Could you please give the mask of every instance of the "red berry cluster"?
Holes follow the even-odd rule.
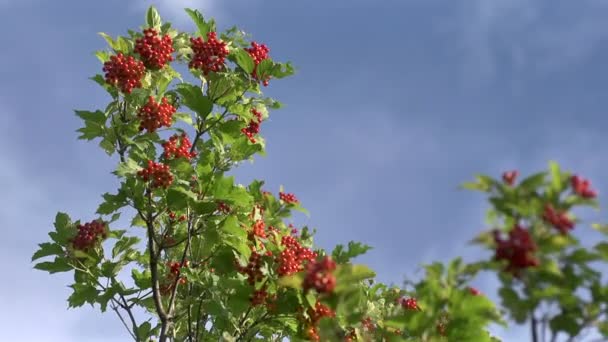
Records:
[[[261,281],[263,279],[263,275],[261,271],[262,263],[262,255],[254,251],[250,256],[247,266],[243,266],[237,265],[239,272],[248,276],[248,283],[253,286],[257,281]]]
[[[589,199],[597,197],[597,192],[590,188],[591,185],[589,180],[580,177],[574,174],[571,178],[571,185],[575,193],[581,197]]]
[[[473,287],[468,287],[469,292],[474,296],[482,295],[481,294],[481,292],[477,289]]]
[[[86,251],[91,248],[95,246],[98,242],[108,237],[108,232],[106,226],[104,222],[100,220],[95,220],[88,223],[77,225],[77,235],[70,240],[76,250]]]
[[[503,173],[502,178],[505,183],[509,185],[513,185],[519,173],[517,170],[513,170],[511,171],[510,171]]]
[[[130,94],[134,88],[139,88],[142,86],[141,81],[145,73],[145,67],[142,62],[130,56],[125,56],[121,53],[116,54],[118,55],[111,56],[109,61],[105,62],[102,70],[105,72],[105,82],[114,86],[118,86],[123,93]]]
[[[147,168],[138,171],[138,176],[140,176],[143,180],[147,182],[152,179],[152,188],[161,188],[159,187],[168,188],[173,181],[173,176],[169,170],[169,166],[161,163],[157,163],[149,159]]]
[[[266,238],[266,234],[265,229],[266,227],[264,221],[261,219],[257,220],[256,221],[252,227],[252,229],[249,233],[249,240],[255,240],[255,237]]]
[[[345,334],[344,338],[344,342],[352,342],[357,340],[357,335],[355,330],[353,329],[355,328],[349,328]]]
[[[293,224],[289,224],[288,227],[291,228],[290,233],[293,235],[297,235],[298,233],[298,229],[293,226]]]
[[[371,318],[372,317],[365,317],[367,318],[363,319],[361,323],[365,332],[371,332],[375,331],[376,327]]]
[[[306,324],[305,335],[312,341],[319,341],[320,338],[317,326],[320,320],[325,317],[335,317],[335,312],[330,308],[317,300],[314,310],[309,308],[308,311],[309,319]]]
[[[308,248],[304,247],[292,236],[283,236],[281,240],[281,244],[286,247],[279,255],[278,260],[279,265],[277,271],[280,276],[285,276],[293,274],[303,270],[305,262],[311,262],[317,257],[317,253]]]
[[[178,158],[182,157],[189,160],[196,156],[196,151],[190,152],[192,145],[186,133],[182,133],[181,137],[176,134],[170,137],[169,140],[163,143],[162,146],[164,149],[164,157],[167,159]]]
[[[162,38],[158,36],[158,32],[154,28],[143,29],[144,37],[136,40],[135,45],[135,52],[139,54],[145,66],[150,69],[157,70],[163,68],[168,62],[173,61],[173,57],[171,54],[174,52],[172,38],[166,34]]]
[[[170,269],[170,274],[172,274],[174,276],[178,276],[180,275],[180,271],[182,267],[189,267],[189,261],[185,259],[184,263],[176,262],[168,262],[167,265]]]
[[[420,306],[419,308],[416,298],[406,298],[402,297],[397,299],[398,304],[404,309],[409,310],[420,310]]]
[[[256,109],[252,109],[251,112],[253,113],[257,120],[252,120],[250,121],[248,126],[244,128],[241,129],[241,132],[247,136],[247,138],[252,142],[250,143],[255,143],[256,141],[257,140],[253,137],[260,132],[260,125],[262,121],[262,113]]]
[[[147,103],[140,108],[137,115],[141,122],[138,130],[142,131],[145,129],[149,132],[154,132],[163,126],[170,127],[172,123],[172,115],[176,112],[176,108],[171,104],[169,102],[167,98],[163,97],[160,103],[157,103],[153,96],[150,96]]]
[[[255,306],[265,304],[268,294],[265,287],[261,289],[257,290],[256,289],[250,297],[250,301],[252,306]]]
[[[306,337],[311,341],[316,342],[320,341],[320,338],[318,330],[316,326],[310,325],[306,328],[305,333]]]
[[[245,49],[253,59],[255,65],[252,74],[254,78],[259,80],[257,73],[257,68],[260,63],[264,60],[269,58],[268,54],[270,50],[265,44],[259,44],[256,42],[251,42],[251,48],[247,48]],[[269,78],[265,78],[267,79],[262,80],[264,86],[268,85]]]
[[[509,237],[507,240],[503,240],[500,235],[500,231],[494,230],[494,239],[497,244],[495,258],[497,260],[507,260],[508,264],[506,271],[511,273],[516,276],[518,275],[520,270],[525,268],[538,266],[539,262],[535,257],[533,253],[536,251],[537,247],[528,230],[527,230],[517,224],[509,232]]]
[[[287,193],[279,192],[279,195],[280,199],[289,204],[294,204],[299,202],[295,195],[291,193]]]
[[[171,221],[175,220],[176,214],[176,213],[171,211],[170,213],[169,211],[169,217]],[[178,219],[179,223],[180,222],[186,221],[187,217],[185,214],[182,214]]]
[[[226,57],[229,53],[226,43],[217,39],[217,35],[216,32],[207,32],[207,41],[203,41],[201,37],[196,38],[190,38],[191,46],[193,53],[192,59],[189,63],[189,67],[193,69],[198,69],[202,71],[204,75],[208,75],[211,72],[217,72],[223,69]]]
[[[225,214],[228,214],[230,211],[230,207],[226,204],[223,202],[219,201],[218,203],[217,201],[217,210]]]
[[[161,295],[166,295],[170,294],[174,287],[175,280],[179,277],[178,283],[182,285],[187,283],[187,279],[183,277],[180,278],[181,268],[184,267],[189,267],[189,261],[185,259],[184,263],[176,262],[167,262],[167,267],[169,267],[169,274],[167,278],[163,282],[160,288]]]
[[[554,209],[550,204],[546,204],[544,210],[542,218],[553,226],[557,229],[563,234],[567,234],[568,231],[574,229],[574,222],[567,217],[566,212],[559,212]]]
[[[444,322],[438,322],[436,326],[437,333],[442,336],[446,336],[447,332],[447,324]]]
[[[322,260],[312,263],[308,263],[306,276],[303,282],[303,287],[304,291],[307,291],[313,287],[318,293],[327,293],[333,291],[336,285],[336,278],[332,273],[336,268],[336,263],[330,257],[326,256]]]
[[[312,309],[308,309],[308,313],[310,317],[311,322],[316,325],[322,318],[327,317],[335,317],[335,313],[331,308],[317,300],[314,310]]]

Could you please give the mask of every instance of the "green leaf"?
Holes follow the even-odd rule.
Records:
[[[58,212],[56,216],[54,224],[55,232],[48,233],[52,240],[61,245],[66,244],[72,236],[73,231],[71,225],[70,218],[66,213]]]
[[[606,235],[608,235],[608,224],[593,223],[592,225],[591,223],[592,228]]]
[[[58,244],[54,243],[42,243],[38,245],[40,247],[38,251],[36,251],[32,257],[31,261],[33,261],[41,258],[44,257],[52,255],[62,255],[64,252],[63,248]]]
[[[167,201],[171,209],[182,209],[186,207],[190,203],[196,201],[196,195],[191,191],[179,187],[174,188],[170,188],[167,192]]]
[[[264,79],[271,75],[272,72],[275,64],[274,63],[271,59],[264,59],[258,64],[257,69],[256,71],[259,79]]]
[[[213,186],[213,191],[212,189],[213,196],[217,199],[224,200],[228,197],[234,187],[234,176],[228,177],[221,177],[216,180]]]
[[[97,33],[104,38],[104,39],[112,49],[117,50],[119,50],[119,46],[118,46],[117,42],[114,41],[114,39],[105,33],[101,32]]]
[[[190,17],[198,28],[198,34],[203,37],[206,37],[207,33],[210,31],[211,27],[210,23],[205,22],[205,21],[202,15],[198,10],[194,10],[187,8],[185,10]]]
[[[159,28],[163,25],[162,24],[161,18],[158,12],[155,8],[154,6],[150,6],[147,11],[146,18],[146,22],[148,27],[151,28]]]
[[[363,280],[373,278],[375,277],[376,273],[366,266],[362,265],[356,265],[344,264],[342,265],[338,265],[336,270],[334,273],[338,284],[335,290],[336,293],[339,293],[349,289],[352,285]]]
[[[191,114],[182,112],[178,112],[174,114],[173,117],[180,121],[182,121],[190,125],[194,124],[193,123],[193,120]]]
[[[571,336],[577,336],[581,329],[581,326],[576,321],[580,318],[576,315],[562,313],[552,318],[549,323],[551,330],[556,332],[559,331],[563,331],[567,333]]]
[[[75,131],[82,133],[77,139],[86,140],[92,140],[98,137],[103,137],[105,134],[105,126],[95,123],[91,121],[86,121],[85,126]]]
[[[604,260],[608,260],[608,242],[600,242],[594,246],[594,249],[601,255]]]
[[[99,291],[93,286],[89,284],[76,283],[70,286],[74,290],[68,299],[69,307],[74,308],[82,306],[86,303],[90,303],[92,305],[96,302],[98,295]]]
[[[274,78],[279,79],[292,75],[295,73],[295,69],[291,63],[287,62],[288,63],[275,63],[272,68],[271,74]]]
[[[118,90],[114,87],[106,83],[104,76],[100,74],[96,74],[96,75],[90,78],[89,78],[102,87],[110,94],[113,99],[116,99],[118,96]]]
[[[96,212],[101,215],[107,215],[111,214],[115,212],[119,209],[127,205],[128,204],[127,199],[126,193],[120,190],[117,195],[113,195],[109,193],[106,193],[102,195],[104,202],[100,204]]]
[[[242,49],[236,49],[232,54],[237,65],[243,69],[247,74],[251,74],[253,72],[255,65],[254,61],[250,55],[246,50]]]
[[[182,104],[197,113],[200,118],[206,118],[208,114],[212,111],[213,107],[213,103],[210,98],[204,95],[201,88],[194,85],[189,84],[185,83],[179,83],[176,90],[183,98]]]
[[[110,278],[117,276],[120,271],[124,265],[122,262],[116,262],[106,261],[101,264],[101,275],[105,277]]]
[[[348,244],[348,249],[344,251],[344,246],[340,245],[336,246],[332,253],[332,256],[335,261],[340,264],[349,262],[351,259],[363,254],[372,249],[372,247],[363,244],[359,242],[350,241]]]
[[[108,52],[104,51],[98,51],[94,53],[96,54],[95,55],[102,64],[108,61],[109,61],[110,57]]]
[[[124,177],[130,175],[134,175],[142,168],[132,159],[128,158],[125,162],[121,162],[117,168],[115,172],[116,175],[120,177]]]
[[[539,187],[545,184],[546,173],[544,172],[540,172],[535,174],[534,174],[522,180],[518,187],[519,189],[523,189],[527,191],[533,191],[537,189]]]
[[[106,136],[100,141],[99,145],[110,157],[115,151],[116,146],[115,146],[113,141],[108,138],[108,136]]]
[[[143,323],[138,327],[137,328],[137,335],[140,339],[145,340],[146,340],[151,336],[152,332],[152,326],[150,322],[147,321]]]
[[[549,167],[551,178],[551,186],[552,190],[556,193],[560,193],[563,190],[562,177],[559,165],[554,161],[550,161],[549,163]]]
[[[112,257],[114,258],[120,254],[128,250],[133,246],[139,242],[141,240],[137,237],[134,236],[130,237],[122,237],[114,246],[112,250]]]
[[[296,289],[301,289],[304,278],[304,274],[301,272],[299,273],[279,278],[278,283],[279,286],[286,287],[290,287]]]
[[[221,229],[225,232],[231,235],[241,238],[245,238],[247,235],[246,231],[239,224],[239,222],[236,216],[230,215],[232,216],[229,216],[225,219]]]
[[[131,273],[134,281],[135,285],[141,289],[144,289],[151,288],[151,275],[150,271],[146,270],[143,273],[139,271],[140,270],[134,268]]]
[[[47,271],[52,274],[54,273],[65,272],[69,271],[73,269],[67,262],[65,258],[56,257],[53,262],[42,262],[35,265],[34,268],[40,270]]]
[[[567,260],[568,260],[575,263],[586,263],[590,261],[594,261],[598,259],[598,255],[587,250],[582,248],[574,251],[569,255],[567,256]]]
[[[476,182],[466,182],[461,185],[460,188],[469,190],[473,190],[485,192],[489,192],[492,188],[492,186],[496,183],[491,177],[484,175],[479,174],[481,175],[476,175]]]
[[[107,117],[106,116],[104,112],[98,110],[94,112],[78,110],[75,110],[76,115],[78,116],[86,122],[88,121],[91,122],[95,123],[99,125],[105,125]]]
[[[315,308],[315,307],[317,300],[316,294],[312,292],[308,292],[305,296],[305,298],[310,308]]]

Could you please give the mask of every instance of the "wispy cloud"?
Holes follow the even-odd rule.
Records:
[[[498,63],[507,63],[514,71],[537,72],[553,71],[559,68],[583,61],[597,49],[603,39],[608,36],[608,25],[605,20],[608,10],[607,2],[584,0],[576,2],[558,1],[553,2],[518,0],[476,0],[463,7],[462,24],[465,52],[468,56],[465,71],[483,79],[490,79],[496,76],[499,69]]]

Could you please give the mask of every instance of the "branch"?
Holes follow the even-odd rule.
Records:
[[[134,338],[138,341],[140,340],[139,337],[137,330],[138,325],[137,324],[131,309],[132,307],[133,306],[129,306],[124,296],[125,295],[119,294],[120,297],[124,305],[123,308],[127,313],[130,319],[133,329]]]
[[[131,330],[130,330],[124,319],[120,313],[119,308],[116,304],[112,304],[111,308],[115,311],[118,316],[120,320],[123,324],[129,333],[135,341],[140,341],[138,337],[137,336],[137,331],[135,326],[132,332]],[[111,300],[114,301],[114,299]]]

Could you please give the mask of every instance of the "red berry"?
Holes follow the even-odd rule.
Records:
[[[468,289],[471,294],[475,296],[481,295],[481,293],[478,289],[471,287],[468,288]]]
[[[262,80],[259,79],[259,75],[257,73],[257,69],[259,64],[264,60],[269,58],[268,54],[270,50],[265,44],[259,44],[256,42],[251,42],[251,48],[247,48],[245,49],[249,54],[252,58],[254,62],[254,69],[252,75],[255,79],[262,82],[264,86],[267,86],[268,84],[269,77]]]
[[[498,231],[494,231],[494,238],[496,246],[495,260],[506,260],[508,263],[506,271],[511,273],[515,276],[519,275],[520,270],[539,265],[539,261],[535,258],[534,253],[537,249],[537,247],[528,230],[516,224],[510,232],[508,240],[503,240]]]
[[[253,113],[257,120],[251,120],[248,126],[244,128],[241,129],[241,132],[246,135],[251,142],[251,143],[255,143],[256,141],[257,140],[253,137],[260,132],[260,125],[262,121],[262,113],[256,110],[257,109],[252,109],[251,112]]]
[[[263,288],[259,290],[255,290],[253,294],[250,297],[250,301],[252,306],[254,306],[261,305],[265,303],[268,295],[265,288]]]
[[[168,141],[164,142],[162,145],[164,152],[163,154],[164,158],[168,160],[174,158],[178,158],[182,157],[189,160],[197,155],[194,150],[191,154],[189,150],[193,147],[186,133],[182,133],[181,136],[176,134],[170,137]]]
[[[161,103],[157,103],[154,97],[150,96],[147,103],[139,109],[137,116],[141,120],[139,128],[140,131],[146,130],[149,132],[154,132],[158,129],[164,126],[169,128],[172,124],[172,115],[176,112],[176,108],[168,102],[168,98],[162,97]]]
[[[207,32],[207,41],[203,41],[201,37],[190,39],[191,47],[193,51],[193,55],[188,67],[192,69],[198,69],[202,71],[204,75],[208,75],[211,72],[220,72],[224,67],[225,59],[229,52],[226,43],[220,40],[217,40],[217,36],[216,32]]]
[[[588,199],[597,197],[597,192],[590,188],[591,185],[589,180],[580,177],[574,174],[571,178],[571,185],[575,193],[580,196]]]
[[[168,62],[173,61],[173,56],[171,55],[174,51],[172,44],[172,40],[170,36],[166,35],[161,38],[156,30],[152,28],[143,29],[144,37],[136,40],[135,45],[135,52],[139,54],[145,66],[150,69],[157,70],[163,68]]]
[[[77,233],[75,237],[70,240],[75,250],[87,251],[92,248],[99,244],[103,239],[107,238],[108,234],[106,223],[100,220],[95,220],[88,223],[77,225]]]
[[[403,308],[407,310],[420,310],[416,299],[414,298],[399,298],[397,301],[402,307]]]
[[[514,171],[510,171],[503,173],[502,177],[504,182],[509,185],[513,185],[519,173],[517,170],[512,170]]]
[[[130,94],[134,88],[139,88],[142,86],[141,81],[145,74],[145,66],[141,61],[137,60],[131,56],[125,56],[121,53],[116,54],[118,55],[111,56],[109,61],[105,62],[102,70],[105,72],[105,82],[114,86],[118,86],[123,93]]]
[[[222,213],[226,214],[230,213],[230,207],[226,204],[224,202],[218,201],[217,204],[218,205],[217,210],[221,212]]]
[[[302,246],[293,236],[283,236],[281,240],[281,245],[286,247],[280,254],[278,258],[278,263],[279,265],[277,271],[280,276],[284,276],[294,274],[304,269],[304,265],[311,262],[317,257],[317,254],[310,249]]]
[[[307,272],[303,284],[304,291],[314,288],[319,293],[325,293],[332,292],[336,285],[336,278],[332,273],[336,268],[336,264],[330,257],[326,256],[321,260],[307,264]]]
[[[157,163],[153,161],[149,160],[148,163],[148,167],[143,169],[138,172],[138,176],[142,178],[145,182],[152,181],[152,188],[168,188],[172,184],[173,180],[173,176],[169,170],[169,166],[161,163]]]
[[[295,195],[291,193],[287,193],[279,192],[279,195],[280,199],[289,204],[294,204],[299,202]]]
[[[263,280],[263,275],[261,271],[262,263],[262,255],[256,252],[252,252],[250,256],[248,264],[244,267],[237,264],[237,269],[239,272],[248,276],[248,284],[253,285],[257,282]]]
[[[563,234],[567,234],[568,231],[574,229],[574,222],[568,218],[565,212],[557,212],[550,204],[546,204],[544,210],[542,217],[545,221],[549,222],[552,226],[559,230]]]

